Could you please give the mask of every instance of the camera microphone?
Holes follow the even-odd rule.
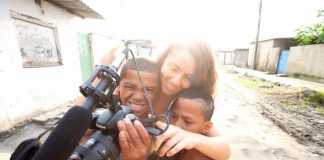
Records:
[[[82,107],[73,107],[68,110],[57,126],[56,126],[52,132],[41,147],[36,153],[33,160],[64,160],[68,159],[71,154],[76,146],[78,145],[80,140],[90,125],[92,119],[91,112],[86,109]]]

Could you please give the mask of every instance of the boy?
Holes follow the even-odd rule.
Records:
[[[211,121],[210,121],[213,114],[214,108],[214,102],[212,97],[204,93],[201,89],[197,88],[192,88],[184,91],[180,93],[180,94],[175,101],[171,109],[170,114],[170,122],[174,125],[183,129],[190,132],[203,135],[207,135],[208,131],[212,128],[213,125]],[[214,146],[212,141],[208,142],[209,143],[205,143],[202,137],[204,136],[193,136],[188,138],[193,138],[198,144],[194,146],[191,150],[184,150],[175,156],[177,160],[194,159],[218,159],[220,155],[215,156],[209,153],[217,146]],[[203,143],[201,146],[199,143]]]
[[[124,105],[130,106],[136,116],[140,118],[146,118],[149,113],[149,106],[144,97],[144,92],[143,87],[141,83],[137,74],[136,67],[135,63],[133,59],[129,59],[126,64],[122,67],[120,76],[121,78],[120,84],[116,91],[119,96],[121,103]],[[147,98],[152,101],[157,92],[159,87],[158,72],[158,66],[153,62],[147,59],[143,58],[136,58],[136,63],[142,80],[147,92]]]
[[[206,135],[212,126],[211,118],[213,114],[214,108],[214,102],[212,97],[207,94],[203,93],[203,91],[199,88],[190,88],[180,93],[171,109],[170,114],[171,125],[172,124],[185,130],[195,133]]]
[[[122,105],[130,106],[136,116],[140,118],[144,118],[148,115],[149,111],[149,107],[144,97],[143,87],[137,75],[137,69],[135,63],[133,59],[129,59],[121,68],[120,76],[121,80],[119,85],[116,89],[114,94],[118,95]],[[145,58],[139,57],[141,58],[135,58],[136,62],[143,84],[146,88],[147,94],[147,98],[152,101],[157,92],[159,88],[158,73],[158,67],[155,62],[153,62]],[[81,143],[85,142],[93,132],[92,130],[88,130],[85,135],[80,142]]]

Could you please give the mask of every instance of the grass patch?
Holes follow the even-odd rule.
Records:
[[[304,97],[305,101],[308,101],[310,103],[314,103],[319,105],[324,106],[324,92],[314,91],[312,93]]]
[[[274,83],[258,79],[251,77],[237,77],[236,79],[239,83],[247,88],[254,90],[262,94],[268,98],[277,102],[289,110],[293,110],[306,111],[310,108],[320,114],[324,116],[324,89],[322,88],[311,89],[287,87],[273,84]]]
[[[254,79],[242,78],[237,78],[237,81],[244,86],[251,89],[258,89],[263,86],[266,86],[266,82]]]
[[[315,110],[320,114],[324,116],[324,107],[317,107]]]

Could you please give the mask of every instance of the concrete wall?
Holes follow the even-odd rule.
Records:
[[[290,49],[288,57],[287,71],[288,75],[293,75],[308,76],[312,78],[317,79],[323,82],[324,82],[324,69],[323,71],[324,62],[323,64],[324,58],[324,44],[319,44],[317,45],[311,45],[292,47]]]
[[[225,65],[225,54],[222,52],[218,51],[214,52],[216,53],[216,58],[218,62],[218,64]]]
[[[246,68],[248,65],[248,57],[249,53],[248,49],[235,49],[234,52],[234,65],[239,67]]]
[[[234,53],[232,52],[228,52],[226,53],[225,54],[225,65],[233,65],[234,63]]]
[[[219,64],[226,65],[233,65],[234,63],[234,51],[216,51],[216,53],[217,59]]]
[[[1,90],[0,95],[0,105],[1,109],[0,116],[0,132],[5,130],[16,124],[44,111],[51,109],[60,104],[73,99],[79,94],[78,87],[81,83],[81,78],[79,56],[78,46],[76,34],[77,30],[75,22],[81,19],[74,15],[45,1],[44,6],[45,14],[42,14],[39,6],[35,4],[33,0],[2,0],[0,7],[0,73],[1,81],[0,86]],[[51,23],[58,28],[58,37],[62,55],[63,65],[53,67],[31,68],[22,68],[22,59],[18,44],[13,20],[10,16],[9,10],[34,17],[46,22]]]

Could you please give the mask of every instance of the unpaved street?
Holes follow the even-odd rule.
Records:
[[[269,120],[260,114],[260,105],[267,102],[260,102],[256,93],[242,86],[233,80],[233,74],[231,74],[220,72],[219,75],[220,78],[218,86],[217,109],[215,110],[214,119],[215,124],[219,127],[223,135],[227,135],[231,145],[232,153],[231,159],[236,160],[236,159],[245,160],[309,160],[319,160],[324,158],[312,153],[309,148],[300,144],[292,137],[287,134]]]
[[[298,143],[295,139],[287,134],[269,120],[260,114],[260,105],[267,102],[260,101],[256,93],[242,86],[237,82],[232,79],[237,75],[221,72],[220,70],[219,75],[220,79],[218,85],[218,95],[216,101],[217,107],[215,111],[213,120],[215,125],[218,127],[223,135],[227,136],[231,146],[232,152],[231,160],[320,160],[324,158],[310,152],[310,147],[308,147]],[[10,154],[18,143],[27,138],[35,136],[44,129],[44,126],[48,126],[54,121],[51,121],[44,124],[38,124],[34,122],[19,129],[17,133],[8,138],[1,140],[0,149],[0,159],[3,160],[9,159]]]

